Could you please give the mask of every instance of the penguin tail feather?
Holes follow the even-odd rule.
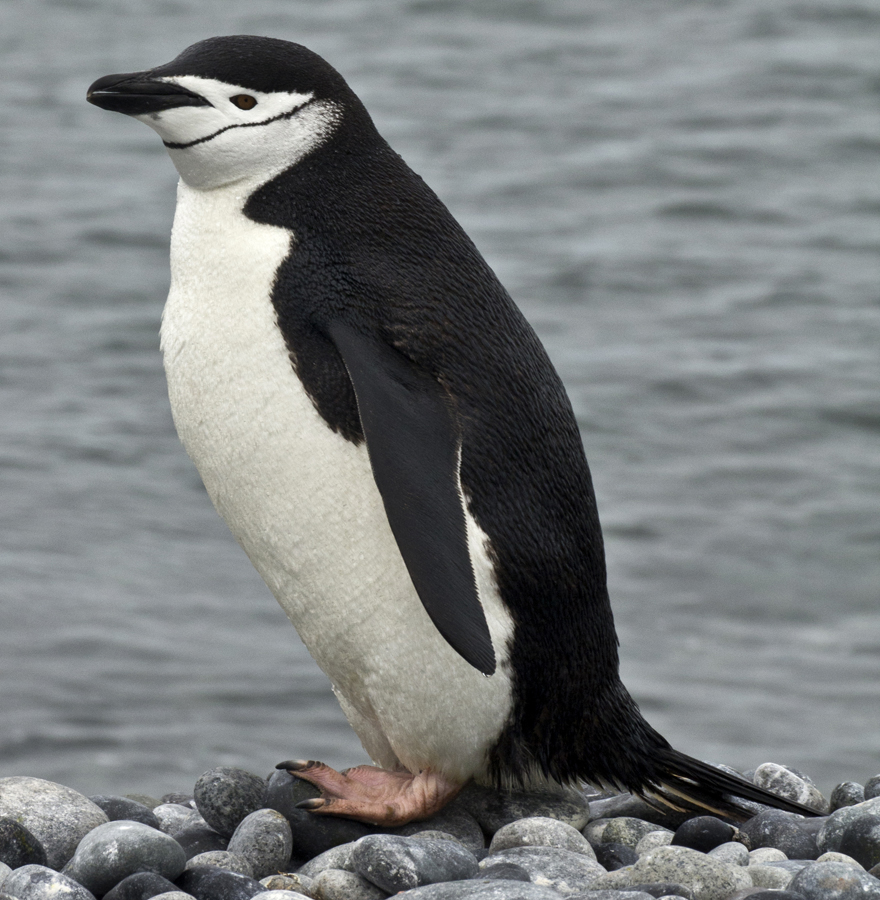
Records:
[[[763,789],[740,777],[686,755],[669,747],[655,752],[656,776],[638,793],[650,806],[671,808],[676,811],[689,812],[696,810],[737,821],[744,821],[755,815],[755,811],[741,805],[740,799],[809,817],[822,815],[818,811]]]

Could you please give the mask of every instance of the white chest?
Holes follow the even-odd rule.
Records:
[[[364,445],[356,446],[330,430],[313,406],[295,373],[270,300],[275,274],[295,238],[285,229],[254,223],[240,212],[242,199],[233,190],[200,192],[181,184],[172,238],[172,283],[162,322],[162,346],[174,421],[185,448],[197,466],[212,501],[334,685],[347,716],[372,757],[386,766],[401,762],[412,770],[430,765],[465,778],[480,771],[486,749],[500,731],[509,710],[510,686],[506,649],[513,625],[499,600],[482,533],[469,516],[469,541],[480,593],[500,665],[495,675],[488,679],[464,662],[437,632],[418,599],[390,529]]]

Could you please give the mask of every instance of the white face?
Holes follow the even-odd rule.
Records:
[[[329,137],[340,118],[340,110],[330,101],[315,101],[311,93],[280,92],[266,93],[198,76],[168,76],[160,80],[181,86],[205,98],[211,106],[185,106],[135,116],[160,134],[182,179],[192,187],[206,190],[244,181],[249,189],[270,179],[292,165]]]

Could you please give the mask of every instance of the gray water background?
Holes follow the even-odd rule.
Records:
[[[573,398],[596,483],[626,682],[650,721],[682,750],[744,769],[770,759],[803,768],[824,787],[880,772],[880,91],[880,4],[875,0],[359,0],[212,0],[6,0],[0,7],[2,84],[0,282],[0,775],[31,774],[91,792],[185,790],[209,766],[232,763],[262,773],[291,755],[350,765],[364,758],[323,677],[209,502],[172,429],[156,334],[168,281],[167,251],[176,175],[156,135],[137,122],[86,105],[85,88],[98,75],[149,68],[213,33],[258,33],[304,42],[337,66],[364,100],[383,134],[452,208],[540,333]]]

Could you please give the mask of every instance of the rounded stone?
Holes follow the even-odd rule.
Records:
[[[175,836],[184,829],[194,825],[208,825],[197,810],[176,804],[162,804],[156,807],[152,811],[159,824],[160,829],[171,836]]]
[[[31,864],[45,866],[47,861],[46,851],[39,841],[24,825],[12,818],[1,818],[0,823],[0,861],[12,869]]]
[[[805,900],[804,895],[786,890],[768,889],[757,889],[748,893],[747,900]],[[740,900],[740,896],[745,898],[745,895],[736,895],[730,900]]]
[[[25,776],[0,777],[0,818],[12,818],[21,824],[40,842],[46,853],[46,866],[59,871],[72,856],[80,840],[92,829],[108,821],[106,814],[85,796],[65,786],[41,779]]]
[[[801,826],[803,819],[795,814],[773,809],[768,809],[749,820],[740,827],[740,834],[745,837],[746,845],[752,850],[767,847],[774,847],[782,851],[789,859],[806,859],[815,860],[819,854],[816,839]]]
[[[478,871],[477,861],[473,854],[458,843],[450,841],[421,841],[397,835],[373,835],[358,839],[351,851],[350,866],[359,875],[386,891],[392,893],[439,882],[456,881],[473,877]]]
[[[246,876],[211,866],[198,866],[187,870],[176,880],[177,887],[199,900],[249,900],[257,894],[266,892],[264,887],[260,882]]]
[[[673,833],[665,829],[649,832],[640,839],[635,848],[635,853],[637,858],[662,846],[667,846],[672,843]]]
[[[157,829],[161,829],[160,821],[148,807],[141,803],[126,797],[107,795],[96,795],[88,798],[104,811],[110,821],[126,820],[139,822]]]
[[[481,870],[502,863],[512,863],[524,869],[529,874],[532,881],[552,888],[562,894],[570,894],[590,890],[595,880],[606,873],[604,867],[594,860],[583,854],[552,847],[513,847],[487,856],[480,864]]]
[[[845,863],[833,862],[817,862],[802,869],[792,880],[788,888],[792,892],[799,893],[808,900],[880,900],[880,881],[864,871]]]
[[[95,900],[94,895],[78,882],[67,876],[50,868],[37,865],[26,865],[12,872],[2,883],[3,892],[21,900]]]
[[[177,832],[172,837],[183,847],[187,860],[206,852],[221,851],[227,849],[228,839],[219,834],[207,825],[207,823],[193,824]]]
[[[174,890],[159,894],[150,899],[153,900],[176,900],[193,900],[192,895],[186,893],[178,890]]]
[[[210,866],[244,875],[250,878],[254,877],[253,870],[248,860],[238,854],[220,850],[202,852],[187,860],[185,869],[191,869],[198,866]]]
[[[815,810],[821,814],[827,814],[829,810],[829,803],[809,779],[788,767],[773,763],[764,763],[756,769],[753,778],[755,784],[777,795],[801,804]]]
[[[176,891],[176,886],[166,878],[156,873],[150,872],[139,872],[128,876],[118,883],[114,888],[104,895],[104,900],[147,900],[159,894]]]
[[[840,850],[840,843],[847,828],[855,821],[863,816],[872,816],[880,813],[880,798],[873,798],[856,805],[839,809],[830,815],[825,821],[818,833],[816,838],[819,848],[823,852]]]
[[[0,885],[1,887],[6,877],[10,874],[12,870],[10,866],[4,862],[0,861]]]
[[[453,804],[449,804],[437,814],[428,819],[410,823],[395,830],[397,834],[404,836],[412,836],[418,832],[428,830],[443,832],[457,839],[468,849],[474,852],[485,848],[485,840],[482,828],[474,817],[464,809]]]
[[[551,888],[541,885],[516,881],[471,881],[434,884],[410,890],[400,895],[401,900],[560,900],[560,894]]]
[[[838,784],[833,790],[830,797],[830,809],[832,812],[845,807],[853,806],[866,800],[863,785],[851,781]]]
[[[880,773],[870,778],[865,782],[864,789],[864,797],[866,800],[880,797]]]
[[[136,793],[130,793],[122,796],[126,799],[132,800],[144,806],[149,810],[153,810],[156,806],[160,805],[163,801],[148,795]]]
[[[833,851],[829,851],[819,856],[816,862],[828,862],[830,861],[843,863],[856,866],[860,866],[860,864],[853,858],[843,853]]]
[[[750,857],[749,852],[743,844],[735,841],[731,841],[722,844],[712,849],[707,855],[719,861],[738,866],[745,866],[749,865]]]
[[[485,832],[492,835],[502,827],[520,819],[534,817],[545,817],[560,820],[580,831],[589,821],[589,806],[583,794],[574,788],[560,788],[556,790],[530,791],[519,790],[499,791],[472,783],[465,787],[454,802],[458,807],[463,808],[475,818]]]
[[[876,813],[872,815],[861,816],[848,825],[843,834],[838,851],[853,858],[866,870],[880,863],[880,814]]]
[[[267,891],[284,890],[302,894],[306,896],[311,896],[311,886],[313,879],[307,877],[299,874],[275,874],[259,880]]]
[[[474,877],[475,880],[510,880],[528,882],[531,880],[528,872],[520,866],[512,863],[498,863],[489,865],[485,868],[480,870]]]
[[[232,835],[238,825],[251,813],[263,807],[267,784],[265,780],[242,769],[231,767],[218,767],[204,773],[196,782],[194,790],[194,797],[197,809],[210,827],[220,834],[228,838]]]
[[[693,900],[693,891],[685,885],[674,882],[654,882],[643,884],[635,884],[630,887],[624,889],[624,895],[620,897],[623,900],[627,892],[645,893],[654,898],[674,897],[676,898],[680,897],[686,900]]]
[[[629,871],[628,880],[629,885],[663,882],[681,883],[691,888],[695,900],[719,900],[750,884],[743,868],[726,864],[693,849],[679,846],[666,846],[642,856]]]
[[[637,850],[622,844],[614,842],[596,844],[594,851],[596,860],[608,871],[614,871],[634,864],[639,857]]]
[[[489,847],[489,854],[512,847],[527,846],[543,846],[556,847],[585,855],[595,860],[596,854],[584,836],[572,826],[564,822],[546,817],[531,817],[513,822],[500,828],[493,837]]]
[[[186,859],[183,849],[176,840],[163,832],[140,823],[123,821],[104,823],[88,833],[78,845],[74,855],[64,869],[64,873],[98,896],[105,894],[126,877],[140,871],[152,871],[172,881],[183,871]]]
[[[315,878],[312,885],[312,897],[316,900],[383,900],[387,896],[386,892],[358,874],[339,869],[326,869]]]
[[[603,842],[623,844],[634,849],[645,835],[659,830],[655,824],[641,819],[630,817],[620,817],[610,821],[604,830],[602,836]]]
[[[353,871],[351,860],[354,847],[356,842],[352,842],[333,847],[310,860],[297,870],[297,875],[314,878],[323,870],[329,868],[343,869],[349,871]]]
[[[749,865],[744,870],[755,887],[778,890],[787,888],[793,877],[793,873],[774,866],[762,864]]]
[[[260,809],[246,816],[238,826],[229,841],[228,850],[246,859],[252,868],[254,878],[259,879],[284,869],[291,859],[292,849],[292,831],[287,819],[279,812],[269,809]]]
[[[675,832],[670,843],[675,846],[685,846],[706,853],[723,843],[732,842],[737,830],[731,825],[713,816],[697,816],[683,823]]]
[[[194,802],[193,795],[180,792],[169,792],[161,797],[161,804],[175,804],[192,807]]]
[[[771,862],[780,861],[788,859],[785,853],[774,847],[769,846],[756,849],[748,853],[749,861],[748,865],[763,865]]]

